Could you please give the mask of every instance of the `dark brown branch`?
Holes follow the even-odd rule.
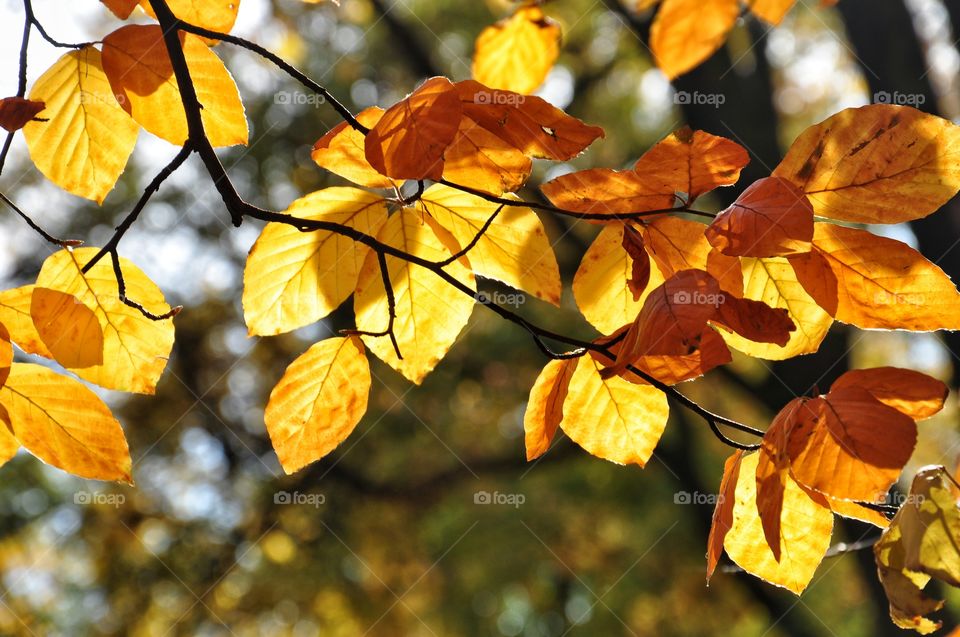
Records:
[[[120,300],[126,305],[138,311],[145,317],[154,321],[160,321],[172,318],[178,314],[183,308],[183,306],[176,306],[167,312],[162,314],[156,314],[151,312],[138,303],[126,297],[126,288],[125,281],[120,261],[119,254],[114,250],[109,253],[111,257],[115,276],[118,286],[118,295]]]
[[[10,200],[4,193],[0,192],[0,201],[2,201],[26,222],[28,226],[39,234],[44,239],[50,243],[62,248],[79,246],[84,243],[80,240],[65,240],[54,237],[48,233],[32,220],[32,218]]]
[[[390,277],[385,254],[377,251],[378,263],[384,288],[388,303],[388,324],[386,329],[379,332],[375,332],[353,329],[345,330],[341,330],[341,333],[346,334],[365,335],[375,337],[389,336],[390,340],[398,359],[402,360],[403,358],[394,330],[397,313],[396,312],[396,303],[395,294]]]

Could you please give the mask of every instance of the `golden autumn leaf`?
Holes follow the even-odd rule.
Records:
[[[371,380],[369,366],[360,337],[352,336],[344,338],[331,338],[318,342],[293,361],[271,393],[264,415],[267,430],[281,465],[286,473],[293,473],[331,452],[351,433],[366,411]]]
[[[690,70],[705,60],[721,46],[739,16],[739,2],[735,0],[663,0],[651,27],[650,34],[650,47],[658,66],[668,78],[672,79]]]
[[[867,391],[880,402],[916,420],[928,418],[941,410],[950,391],[945,383],[922,373],[913,370],[890,367],[876,367],[878,368],[849,370],[842,375],[831,385],[831,391],[849,387],[858,387]]]
[[[619,464],[634,464],[644,467],[650,458],[665,428],[669,413],[666,395],[652,386],[635,384],[618,377],[602,378],[600,374],[601,364],[590,355],[584,355],[577,360],[576,368],[570,377],[568,389],[562,408],[562,418],[559,425],[566,435],[592,455]]]
[[[0,467],[14,457],[15,457],[21,446],[19,442],[13,434],[10,421],[9,414],[0,402]]]
[[[90,46],[64,54],[35,82],[29,94],[29,99],[45,103],[44,117],[48,121],[31,121],[24,126],[23,131],[33,164],[50,180],[70,193],[102,203],[122,173],[136,142],[139,127],[121,107],[114,96],[104,70],[100,51]],[[74,150],[68,154],[63,153],[65,144]]]
[[[538,5],[526,5],[518,8],[511,16],[488,27],[481,32],[476,41],[472,69],[472,73],[475,80],[494,89],[504,89],[523,94],[530,94],[542,84],[559,55],[561,32],[559,24],[544,15]]]
[[[119,295],[116,277],[109,257],[102,259],[86,274],[80,272],[96,253],[96,247],[57,251],[45,260],[38,277],[35,290],[44,288],[74,297],[97,317],[102,335],[102,363],[79,368],[67,367],[83,379],[109,389],[147,394],[152,394],[168,360],[174,340],[173,319],[155,321],[145,317],[138,310],[125,305]],[[124,257],[120,259],[128,297],[155,314],[166,314],[170,309],[158,287],[135,265]],[[56,319],[49,314],[60,309],[58,304],[32,304],[31,310],[34,326],[49,325]],[[56,351],[65,357],[71,346],[75,352],[85,351],[89,344],[83,339],[87,332],[78,332],[74,338],[56,344]],[[82,354],[76,353],[66,358],[67,362],[81,358]]]
[[[718,187],[736,183],[742,169],[749,161],[748,152],[731,140],[683,127],[663,139],[639,158],[632,169],[624,170],[594,168],[563,175],[542,185],[541,190],[554,205],[570,210],[588,213],[619,214],[667,209],[692,202],[702,194]]]
[[[563,418],[563,405],[568,392],[571,378],[578,365],[578,359],[566,359],[564,360],[551,360],[542,370],[530,392],[524,420],[526,459],[530,461],[542,456],[548,449]]]
[[[12,341],[26,353],[53,359],[52,355],[43,342],[34,325],[31,313],[32,295],[34,288],[32,284],[0,292],[0,321],[7,327]]]
[[[396,300],[396,319],[393,331],[403,359],[398,358],[389,336],[363,336],[370,351],[414,383],[418,385],[446,354],[469,319],[474,303],[474,299],[442,281],[437,275],[423,267],[395,257],[386,256],[388,275]],[[435,262],[446,260],[452,256],[450,248],[434,231],[427,213],[404,208],[389,218],[377,235],[380,241],[417,257]],[[362,331],[380,333],[388,329],[389,306],[376,254],[371,251],[367,256],[360,273],[354,300],[357,328]],[[443,269],[475,293],[475,281],[472,272],[457,259]]]
[[[463,116],[457,134],[444,154],[443,178],[454,183],[467,185],[473,189],[495,195],[516,191],[524,185],[532,170],[532,160],[520,150],[479,125],[471,117]]]
[[[12,366],[8,381],[0,391],[0,404],[6,411],[14,436],[31,453],[47,463],[81,477],[103,480],[131,481],[131,462],[126,440],[120,425],[100,399],[82,384],[39,365],[17,363]]]
[[[0,99],[0,127],[9,132],[13,132],[20,129],[35,118],[45,108],[45,104],[41,101],[34,101],[20,97],[13,96]]]
[[[365,136],[346,122],[342,122],[329,131],[314,144],[311,155],[312,159],[320,166],[361,186],[372,188],[391,188],[402,184],[404,180],[394,180],[381,174],[369,164],[365,156],[364,143]],[[375,126],[385,111],[378,107],[369,107],[356,115],[357,121],[368,128]]]
[[[807,194],[817,215],[839,220],[866,223],[897,223],[925,217],[939,208],[960,190],[960,127],[947,120],[904,106],[878,104],[844,110],[803,132],[795,141],[773,174],[790,181]]]
[[[219,32],[226,33],[233,28],[239,8],[240,0],[166,0],[169,8],[176,17],[185,22]],[[150,5],[149,0],[140,0],[140,4],[144,11],[152,17],[156,17]]]
[[[705,235],[706,226],[698,222],[671,216],[665,216],[651,220],[640,227],[646,249],[666,279],[682,270],[691,269],[705,270],[720,282],[721,288],[739,297],[743,289],[740,261],[736,258],[725,255],[712,248]]]
[[[36,331],[54,359],[68,369],[81,369],[104,364],[104,338],[99,319],[96,314],[75,296],[56,290],[39,287],[35,287],[32,294],[30,311]]]
[[[345,236],[326,230],[303,232],[292,226],[280,223],[268,223],[251,249],[244,269],[244,286],[242,298],[245,320],[251,335],[274,335],[294,330],[322,319],[339,306],[353,293],[368,249]],[[387,218],[386,202],[379,196],[355,188],[333,187],[311,193],[294,201],[285,212],[302,219],[325,221],[344,225],[374,237]]]
[[[461,106],[454,85],[445,77],[431,77],[408,96],[385,111],[377,123],[366,136],[364,144],[366,159],[374,169],[384,175],[394,178],[439,180],[443,176],[445,150],[452,142],[459,128],[461,116]]]
[[[10,335],[6,327],[0,321],[0,387],[2,387],[9,375],[10,369],[13,362],[13,347],[11,342]]]
[[[782,360],[817,351],[833,322],[833,317],[816,302],[800,283],[791,263],[786,258],[740,258],[743,277],[742,297],[763,302],[771,307],[784,309],[797,328],[784,346],[774,344],[754,342],[734,333],[725,330],[720,333],[728,345],[748,355],[769,360]]]
[[[773,25],[778,25],[796,2],[796,0],[749,0],[748,7],[753,14],[765,21]]]
[[[503,90],[496,91],[474,80],[465,80],[454,84],[461,104],[463,115],[530,157],[564,161],[575,157],[594,141],[604,136],[603,128],[588,125],[535,96],[526,96]]]
[[[559,307],[562,284],[558,265],[550,242],[539,218],[530,208],[519,206],[501,206],[474,195],[440,184],[435,184],[426,190],[420,198],[420,203],[433,219],[452,234],[457,243],[458,251],[472,245],[465,257],[475,274],[500,281]]]
[[[716,216],[705,232],[708,241],[721,252],[729,256],[774,257],[810,251],[814,232],[814,218],[813,209],[805,194],[788,181],[775,177],[759,179],[746,189],[733,204]]]
[[[161,27],[155,25],[127,25],[112,32],[103,39],[103,67],[118,102],[144,129],[175,145],[184,145],[188,136],[187,121],[173,69],[163,40]],[[202,106],[201,116],[206,136],[215,148],[247,143],[247,123],[237,87],[223,63],[201,38],[188,33],[181,33],[181,43],[198,99]]]
[[[779,561],[766,541],[757,504],[757,467],[759,454],[754,453],[742,457],[737,478],[731,524],[723,543],[729,558],[746,571],[772,584],[783,587],[799,595],[806,588],[829,547],[833,524],[833,513],[816,501],[788,475],[784,476],[779,542],[781,549]]]
[[[733,511],[736,500],[736,487],[739,480],[740,466],[744,454],[743,450],[738,450],[726,459],[724,469],[712,518],[708,541],[706,580],[708,584],[716,568],[723,550],[725,539],[733,524]]]
[[[656,263],[650,263],[650,276],[646,288],[640,296],[636,298],[626,281],[632,274],[632,261],[623,246],[624,225],[613,223],[604,227],[585,253],[574,277],[572,288],[576,304],[587,321],[603,334],[612,334],[618,329],[634,320],[639,313],[649,292],[659,286],[664,280]]]
[[[949,475],[943,466],[928,466],[919,470],[913,480],[907,500],[873,548],[881,581],[890,602],[890,616],[898,626],[927,634],[939,628],[940,624],[924,617],[942,607],[943,601],[930,599],[923,592],[930,579],[935,578],[955,587],[960,586],[960,511],[948,481]]]
[[[918,252],[900,241],[878,236],[864,230],[825,223],[815,223],[814,248],[810,253],[788,257],[802,286],[819,304],[839,321],[867,329],[902,329],[917,331],[960,328],[960,296],[954,284],[944,272]]]

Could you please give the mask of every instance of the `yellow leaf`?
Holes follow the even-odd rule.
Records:
[[[808,195],[817,215],[845,221],[868,223],[896,223],[925,217],[939,208],[960,190],[960,128],[949,121],[906,106],[877,104],[842,111],[803,132],[795,141],[773,174],[791,181]]]
[[[533,93],[542,83],[559,55],[561,30],[558,24],[544,15],[537,5],[519,7],[512,16],[484,29],[476,40],[472,72],[475,80],[494,89],[503,89],[523,94]]]
[[[102,363],[81,368],[67,368],[83,379],[109,389],[148,394],[152,394],[165,367],[174,341],[173,319],[154,321],[143,316],[139,311],[124,304],[118,293],[118,286],[109,256],[102,259],[85,275],[80,270],[97,252],[97,248],[82,248],[74,250],[62,250],[46,258],[37,280],[37,288],[48,288],[75,297],[96,316],[102,331]],[[164,314],[170,310],[160,290],[140,269],[127,259],[121,258],[121,265],[125,280],[127,296],[155,314]],[[48,313],[57,311],[59,306],[46,304],[32,306],[34,324],[38,326],[50,323],[54,318]],[[55,349],[62,354],[71,344],[75,351],[84,350],[88,345],[80,333],[75,340],[59,342]],[[81,354],[75,354],[65,360],[80,358]]]
[[[806,588],[829,547],[833,524],[833,514],[829,509],[817,503],[799,486],[789,476],[785,476],[780,528],[781,557],[778,563],[766,541],[756,502],[758,453],[742,457],[735,493],[735,500],[731,527],[724,540],[724,547],[729,557],[743,569],[770,583],[783,587],[799,595]]]
[[[31,100],[43,101],[46,107],[39,116],[49,121],[30,121],[23,130],[32,161],[45,176],[62,188],[76,195],[102,203],[122,173],[135,144],[139,128],[117,102],[105,74],[100,52],[91,45],[64,55],[36,81],[29,95]]]
[[[550,242],[538,216],[526,206],[503,206],[441,184],[435,184],[425,191],[420,200],[424,208],[437,222],[454,236],[458,245],[458,251],[472,244],[492,216],[494,220],[465,256],[475,274],[500,281],[559,307],[562,285],[558,265]],[[520,199],[510,194],[511,199]]]
[[[176,17],[185,22],[219,32],[226,33],[232,29],[236,19],[239,8],[240,0],[167,0],[167,5]],[[140,4],[144,11],[152,17],[156,18],[148,0],[141,0]]]
[[[750,11],[755,15],[765,21],[773,25],[778,25],[796,2],[796,0],[753,0],[748,3]]]
[[[120,425],[100,399],[79,382],[38,365],[17,363],[13,365],[7,384],[0,391],[0,403],[7,412],[13,432],[19,442],[34,455],[49,464],[84,478],[131,482],[131,462],[126,440]]]
[[[800,282],[817,303],[840,321],[867,329],[904,329],[914,331],[928,331],[960,328],[960,294],[951,280],[942,270],[914,249],[899,241],[875,235],[864,230],[825,223],[816,223],[812,253],[788,257]]]
[[[250,251],[244,273],[243,307],[245,319],[251,335],[276,335],[314,323],[328,315],[353,293],[368,248],[346,237],[326,230],[303,232],[287,224],[269,222]],[[333,222],[348,226],[374,237],[387,218],[386,203],[381,197],[355,188],[335,187],[314,192],[293,202],[285,212],[299,218]]]
[[[26,353],[53,359],[53,355],[49,351],[37,332],[31,316],[31,302],[34,285],[27,285],[0,292],[0,320],[9,330],[12,341]]]
[[[31,315],[40,319],[34,321],[34,326],[42,340],[57,361],[66,368],[80,369],[103,364],[104,345],[103,332],[97,315],[73,295],[37,286],[32,292]]]
[[[330,453],[351,433],[366,411],[371,380],[369,368],[362,343],[358,337],[325,339],[314,345],[292,363],[271,393],[264,415],[267,430],[282,467],[289,475]]]
[[[705,60],[723,44],[727,34],[733,26],[739,14],[739,2],[734,0],[663,0],[650,30],[650,46],[659,67],[670,79],[687,72]]]
[[[833,318],[815,302],[799,282],[791,264],[784,257],[756,258],[743,257],[741,261],[743,276],[743,298],[765,302],[770,307],[786,309],[797,329],[791,333],[789,341],[782,347],[775,344],[754,342],[734,333],[723,330],[721,334],[728,345],[748,355],[769,360],[782,360],[817,351],[833,322]]]
[[[568,391],[563,404],[563,416],[559,426],[571,439],[592,455],[620,464],[636,464],[643,467],[651,457],[667,423],[669,412],[666,396],[663,392],[649,385],[634,384],[616,376],[604,379],[599,375],[603,365],[588,354],[579,358],[576,369],[570,379]]]
[[[372,352],[415,384],[419,384],[444,356],[468,321],[474,304],[474,299],[453,287],[425,268],[395,257],[386,256],[389,279],[396,299],[396,319],[393,331],[402,356],[399,360],[388,336],[365,336],[364,340]],[[378,234],[379,241],[417,257],[439,263],[453,255],[428,222],[427,213],[404,209],[389,218]],[[370,251],[361,270],[354,300],[357,329],[378,333],[387,330],[389,317],[388,302],[376,254]],[[475,292],[474,275],[458,260],[447,265],[444,270]]]
[[[402,185],[403,180],[394,180],[379,173],[370,165],[365,156],[364,143],[365,136],[346,122],[341,122],[322,137],[314,144],[311,155],[312,159],[320,166],[361,186],[372,188],[391,188]],[[357,114],[356,118],[359,123],[369,128],[373,128],[383,115],[384,110],[378,107],[370,107]]]
[[[103,39],[103,67],[119,103],[146,130],[175,145],[184,145],[188,135],[187,121],[176,79],[162,36],[161,28],[156,25],[127,25],[112,32]],[[237,88],[229,72],[214,52],[196,35],[181,33],[181,40],[184,53],[202,110],[201,115],[205,133],[212,145],[218,147],[247,143],[247,124]]]
[[[570,379],[578,363],[574,358],[563,360],[551,360],[542,370],[530,392],[527,408],[524,415],[524,422],[526,457],[528,461],[538,458],[548,450],[563,416],[563,406],[568,390]]]
[[[611,224],[604,227],[583,256],[573,282],[573,293],[578,307],[586,319],[603,334],[611,334],[623,326],[633,322],[641,310],[649,292],[663,283],[663,276],[655,263],[650,263],[650,276],[646,289],[636,301],[626,281],[632,274],[632,261],[622,246],[623,224]]]

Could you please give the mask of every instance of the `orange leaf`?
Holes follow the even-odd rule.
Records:
[[[748,3],[750,11],[755,15],[765,21],[773,25],[778,25],[796,2],[796,0],[753,0]]]
[[[711,244],[723,253],[732,256],[773,257],[809,251],[814,232],[814,219],[813,208],[803,193],[789,182],[779,178],[771,177],[758,180],[743,192],[733,204],[718,215],[704,233]]]
[[[367,135],[364,143],[366,160],[381,174],[394,178],[440,180],[443,174],[444,153],[453,141],[459,128],[461,115],[461,106],[454,85],[444,77],[434,77],[427,80],[411,94],[387,110]]]
[[[867,329],[902,329],[917,331],[960,328],[960,294],[951,280],[942,270],[906,244],[862,230],[825,223],[816,223],[813,244],[814,249],[810,253],[788,257],[801,284],[817,303],[840,321]]]
[[[0,99],[0,127],[10,132],[19,130],[38,115],[46,107],[43,101],[34,101],[20,97],[9,97]]]
[[[928,418],[941,410],[950,390],[943,382],[917,371],[892,367],[879,367],[870,369],[850,370],[839,377],[831,386],[831,392],[848,387],[858,387],[867,391],[880,402],[891,407],[915,420]]]
[[[138,5],[138,0],[100,0],[115,16],[122,20],[127,19]]]
[[[364,143],[365,136],[346,122],[342,122],[322,136],[314,145],[310,156],[320,166],[359,185],[370,188],[393,188],[395,184],[399,186],[403,181],[395,181],[379,173],[370,165],[365,156]],[[357,114],[356,118],[361,125],[371,128],[379,122],[384,112],[380,107],[370,107]]]
[[[563,418],[563,403],[566,398],[571,377],[578,364],[576,359],[552,360],[544,367],[531,390],[526,411],[524,415],[524,422],[526,457],[528,461],[538,458],[548,450],[558,427]]]
[[[518,149],[484,128],[468,117],[463,116],[456,136],[444,155],[443,178],[454,183],[467,185],[474,189],[496,195],[517,190],[525,183],[532,169],[532,160]]]
[[[161,28],[157,25],[126,25],[107,35],[103,41],[103,68],[120,105],[146,130],[175,145],[181,145],[187,140],[188,130],[180,93],[163,39]],[[247,125],[237,87],[223,63],[201,38],[182,32],[181,39],[184,55],[202,108],[201,115],[205,133],[213,146],[218,147],[247,143]]]
[[[541,98],[502,90],[495,91],[474,80],[466,80],[455,84],[464,115],[528,156],[563,161],[573,158],[598,138],[605,136],[602,128],[587,125],[553,106]]]
[[[170,9],[175,16],[185,22],[212,30],[227,33],[233,28],[239,8],[240,0],[173,0],[166,0]],[[140,4],[146,13],[152,17],[156,17],[150,5],[149,0],[140,0]]]
[[[642,235],[630,225],[625,225],[622,242],[622,246],[631,259],[631,274],[627,282],[635,301],[639,300],[649,283],[651,270],[650,258],[644,247]]]
[[[556,206],[579,212],[617,214],[674,208],[679,197],[681,202],[690,203],[702,194],[718,187],[736,183],[742,169],[750,160],[746,150],[731,140],[683,127],[665,138],[640,157],[632,169],[620,171],[602,168],[586,170],[563,175],[541,186],[541,190]]]
[[[817,215],[840,220],[865,223],[895,223],[921,218],[935,211],[960,190],[960,128],[949,121],[905,106],[878,104],[842,111],[803,132],[795,141],[773,174],[789,180],[807,194]]]
[[[740,467],[744,452],[739,450],[726,459],[708,539],[707,568],[706,578],[708,583],[714,572],[722,552],[725,538],[732,526],[735,501],[735,491],[739,476]]]
[[[52,359],[53,355],[49,351],[37,332],[31,314],[31,303],[34,286],[28,285],[0,292],[0,321],[6,326],[9,331],[12,341],[26,353]]]
[[[9,375],[11,366],[13,361],[13,349],[8,329],[0,322],[0,388],[4,385]]]
[[[705,236],[706,226],[700,222],[669,216],[665,216],[653,220],[641,226],[646,249],[666,279],[684,269],[694,269],[705,270],[720,282],[723,289],[738,296],[743,292],[743,276],[739,259],[725,255],[712,248]]]
[[[663,0],[650,30],[650,46],[659,67],[670,80],[690,70],[705,60],[721,46],[739,14],[739,2],[735,0],[713,0],[706,2],[699,0]]]

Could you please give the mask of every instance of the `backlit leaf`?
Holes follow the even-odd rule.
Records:
[[[739,14],[739,3],[735,0],[663,0],[650,30],[650,46],[659,67],[670,80],[690,70],[705,60],[723,44],[727,34],[733,26]]]
[[[233,28],[239,8],[240,0],[166,0],[168,6],[175,16],[185,22],[223,33],[227,33]],[[150,5],[149,0],[140,0],[140,4],[146,13],[152,17],[156,17]]]
[[[469,117],[463,116],[461,120],[458,132],[452,143],[445,152],[443,178],[452,182],[469,186],[474,189],[496,195],[517,190],[525,183],[532,169],[532,161],[520,150],[479,125]]]
[[[401,180],[395,181],[381,174],[370,165],[365,156],[364,143],[365,136],[346,122],[342,122],[329,131],[314,144],[311,155],[312,159],[320,166],[361,186],[372,188],[391,188],[404,182]],[[384,112],[380,107],[370,107],[357,114],[356,119],[364,126],[371,128],[381,119]]]
[[[544,80],[559,55],[561,31],[557,23],[544,15],[539,5],[520,6],[512,16],[484,29],[476,40],[472,71],[474,79],[494,89],[504,89],[523,94],[532,93]]]
[[[106,76],[100,52],[91,45],[65,54],[36,81],[29,94],[31,100],[45,102],[44,121],[31,121],[24,126],[23,133],[33,162],[46,177],[70,193],[102,203],[122,173],[136,142],[139,127],[122,108],[114,96]],[[64,153],[65,146],[72,149],[69,154]]]
[[[917,371],[892,367],[880,367],[867,369],[848,370],[831,385],[831,392],[846,387],[858,387],[867,391],[880,402],[891,407],[915,420],[927,418],[942,410],[950,389],[943,382]]]
[[[20,129],[37,116],[45,108],[45,104],[41,101],[34,101],[19,97],[13,96],[0,99],[0,126],[8,132],[12,132]]]
[[[27,285],[0,292],[0,320],[8,329],[12,341],[26,353],[53,359],[52,355],[38,334],[31,315],[32,294],[34,289],[34,285]]]
[[[0,321],[0,387],[2,387],[9,375],[10,369],[13,362],[13,349],[9,333],[5,326]]]
[[[736,500],[735,493],[739,477],[740,467],[744,452],[739,450],[726,459],[711,524],[708,540],[707,567],[706,578],[708,583],[714,572],[721,556],[726,535],[732,527],[733,521],[733,511]]]
[[[551,360],[542,370],[530,392],[527,406],[524,416],[524,422],[526,457],[528,461],[538,458],[547,451],[563,418],[563,405],[567,395],[571,378],[579,362],[573,358],[564,360]]]
[[[330,453],[351,433],[366,411],[371,380],[369,367],[362,343],[358,336],[343,338],[329,338],[314,345],[292,363],[271,393],[264,415],[267,430],[282,467],[289,475]]]
[[[796,2],[796,0],[750,0],[748,4],[750,11],[756,16],[773,25],[778,25]]]
[[[280,223],[268,223],[249,253],[244,273],[243,303],[245,320],[251,334],[262,335],[280,334],[314,323],[328,315],[353,293],[368,249],[345,236],[326,230],[303,232],[292,226]],[[387,218],[386,203],[381,197],[355,188],[333,187],[311,193],[293,202],[285,212],[302,219],[321,220],[344,225],[374,237]]]

